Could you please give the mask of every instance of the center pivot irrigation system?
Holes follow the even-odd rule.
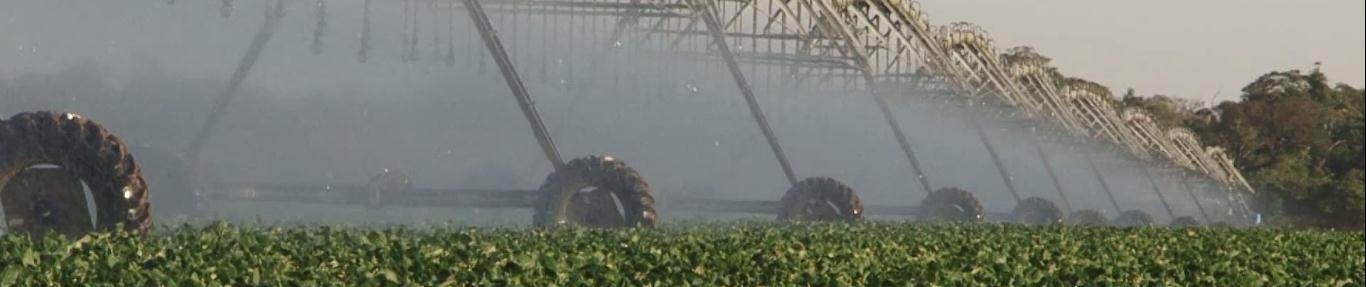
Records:
[[[433,58],[455,65],[457,37],[478,37],[486,50],[492,59],[520,107],[543,153],[555,168],[538,190],[489,190],[414,188],[406,176],[386,169],[361,186],[311,186],[255,183],[241,184],[186,183],[182,191],[213,199],[355,204],[377,207],[388,205],[531,208],[537,225],[648,226],[659,220],[649,185],[637,172],[612,156],[592,156],[563,161],[514,60],[501,37],[510,35],[515,43],[534,47],[591,41],[586,66],[558,68],[573,55],[575,44],[562,51],[542,51],[522,66],[540,67],[536,81],[558,81],[572,97],[581,97],[592,74],[617,51],[695,61],[693,66],[723,64],[791,187],[779,201],[739,201],[681,197],[676,206],[689,210],[715,212],[773,212],[783,220],[859,220],[866,210],[855,191],[834,178],[798,176],[769,124],[757,97],[753,79],[762,77],[761,84],[838,91],[866,97],[877,107],[909,164],[917,184],[928,193],[919,207],[867,205],[868,212],[889,215],[911,215],[930,220],[980,221],[987,220],[1042,224],[1051,223],[1106,224],[1103,211],[1074,210],[1042,144],[1049,141],[1085,147],[1082,151],[1117,216],[1112,223],[1123,225],[1153,225],[1149,214],[1121,206],[1100,168],[1105,165],[1137,165],[1176,225],[1200,225],[1194,216],[1177,215],[1153,173],[1175,174],[1206,223],[1214,218],[1196,194],[1198,190],[1219,192],[1230,214],[1228,224],[1243,224],[1249,213],[1242,197],[1254,192],[1219,147],[1203,147],[1189,130],[1162,128],[1140,110],[1122,108],[1103,85],[1064,76],[1048,65],[1049,59],[1024,46],[998,52],[985,32],[969,22],[933,27],[914,1],[901,0],[364,0],[357,60],[372,61],[371,5],[403,5],[402,61],[417,61],[421,12],[431,12]],[[31,134],[56,129],[67,133],[64,118],[99,127],[73,114],[27,113],[0,123],[0,186],[4,186],[6,214],[11,229],[33,229],[36,222],[51,225],[50,212],[9,212],[13,200],[30,210],[44,210],[36,201],[9,199],[40,196],[45,188],[71,190],[73,180],[84,180],[97,204],[96,226],[112,226],[108,218],[123,217],[146,230],[146,188],[140,177],[106,186],[98,180],[138,169],[116,138],[114,147],[85,147],[96,153],[114,151],[121,161],[94,172],[87,156],[68,161],[53,160],[58,141],[45,141]],[[959,109],[985,148],[1017,206],[1011,213],[986,213],[972,192],[953,187],[936,188],[928,178],[889,104],[908,98],[930,99]],[[1034,132],[1033,146],[1062,203],[1061,207],[1044,198],[1022,196],[982,123],[983,119],[1021,126]],[[275,1],[227,85],[216,98],[206,122],[183,154],[184,167],[193,164],[285,15],[287,1]],[[316,10],[312,53],[321,53],[329,13],[326,0],[299,0]],[[465,17],[473,24],[469,32],[455,28],[455,19]],[[224,0],[220,9],[227,18],[236,10],[232,0]],[[66,169],[77,177],[63,177],[44,170]],[[33,152],[47,152],[45,160],[28,160]],[[8,182],[43,182],[47,184],[4,185]],[[630,61],[635,65],[649,65],[648,61]],[[548,61],[558,67],[547,72]],[[34,122],[35,117],[57,122]]]

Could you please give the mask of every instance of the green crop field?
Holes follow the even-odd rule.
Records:
[[[1366,279],[1366,239],[1361,232],[1248,229],[1183,229],[996,225],[926,225],[870,222],[851,224],[740,223],[683,223],[648,229],[552,229],[447,227],[415,229],[393,228],[292,227],[280,228],[214,224],[203,227],[162,228],[144,242],[127,234],[99,234],[77,239],[32,240],[22,235],[5,235],[0,243],[0,286],[105,283],[121,286],[260,284],[280,286],[317,285],[387,285],[432,286],[444,285],[583,286],[643,285],[664,286],[826,286],[973,285],[977,286],[1038,285],[1362,286]]]

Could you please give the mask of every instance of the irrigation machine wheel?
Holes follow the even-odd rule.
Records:
[[[972,193],[955,187],[937,189],[924,199],[920,207],[919,216],[920,220],[941,221],[976,222],[984,222],[983,209],[979,202]]]
[[[31,167],[42,165],[54,165],[83,182],[94,200],[95,214],[94,228],[98,230],[112,230],[122,223],[124,230],[136,232],[145,238],[152,221],[147,184],[141,174],[140,168],[122,140],[97,123],[77,114],[42,111],[17,114],[5,121],[0,121],[0,188],[4,187],[20,173]],[[66,221],[55,224],[73,224]]]
[[[1129,210],[1122,213],[1111,222],[1117,226],[1152,226],[1154,221],[1150,214],[1140,210]]]
[[[1099,211],[1091,209],[1085,209],[1083,210],[1079,210],[1072,213],[1067,220],[1067,223],[1073,225],[1090,225],[1099,226],[1106,225],[1109,223],[1107,218]]]
[[[850,187],[839,181],[832,178],[822,177],[810,177],[801,181],[786,191],[780,202],[780,209],[778,213],[778,220],[809,221],[854,221],[863,219],[863,208],[860,198]]]
[[[63,169],[51,167],[29,167],[13,176],[0,193],[0,203],[4,208],[4,215],[9,232],[41,236],[50,231],[70,237],[77,237],[92,230],[91,214],[87,208],[87,202],[81,180]]]
[[[1017,223],[1033,225],[1059,224],[1063,222],[1064,213],[1055,203],[1046,199],[1038,197],[1030,197],[1021,201],[1012,212],[1012,218]]]
[[[639,173],[624,163],[609,156],[591,156],[572,160],[558,170],[549,175],[540,189],[540,194],[534,205],[534,224],[544,226],[570,224],[598,227],[622,227],[653,226],[657,218],[653,197],[648,184]]]
[[[1200,221],[1194,217],[1190,216],[1182,216],[1174,219],[1172,221],[1169,225],[1170,227],[1181,228],[1185,228],[1198,227],[1202,226]]]

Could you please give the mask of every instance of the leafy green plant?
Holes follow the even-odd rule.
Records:
[[[1256,229],[1186,229],[995,225],[929,225],[900,223],[798,224],[744,222],[721,224],[679,223],[649,229],[505,229],[446,227],[419,230],[322,227],[247,227],[218,223],[200,227],[164,228],[145,241],[128,234],[94,234],[74,240],[52,236],[38,241],[17,234],[0,237],[0,286],[108,283],[123,286],[262,284],[281,286],[309,285],[532,286],[718,286],[885,286],[931,284],[942,285],[1208,285],[1227,286],[1270,285],[1360,285],[1366,282],[1366,239],[1361,232]]]

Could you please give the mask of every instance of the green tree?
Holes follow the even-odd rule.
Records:
[[[1279,217],[1277,221],[1328,227],[1361,228],[1366,225],[1363,215],[1363,172],[1366,168],[1366,157],[1363,153],[1363,91],[1346,85],[1330,85],[1326,76],[1317,70],[1308,73],[1292,70],[1265,74],[1244,88],[1241,100],[1225,102],[1211,108],[1195,111],[1181,121],[1198,133],[1205,144],[1223,146],[1260,193],[1257,205],[1264,214]],[[1150,110],[1171,108],[1162,101],[1155,98],[1131,101]],[[1168,114],[1180,118],[1184,117],[1179,109]]]
[[[1130,87],[1120,99],[1121,104],[1126,107],[1133,107],[1140,108],[1146,111],[1155,122],[1163,126],[1187,126],[1192,121],[1197,120],[1197,111],[1204,105],[1201,102],[1188,99],[1172,97],[1160,94],[1147,97],[1142,97],[1138,96],[1135,90]]]

